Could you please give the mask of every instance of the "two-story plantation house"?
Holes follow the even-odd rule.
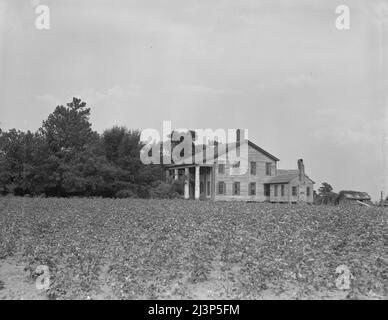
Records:
[[[239,159],[241,160],[234,163],[226,162],[227,155],[232,149],[227,149],[222,153],[215,154],[212,162],[199,164],[193,163],[187,164],[186,163],[167,165],[167,174],[177,179],[181,176],[186,176],[184,191],[186,199],[198,199],[229,200],[281,202],[302,202],[313,203],[313,186],[314,182],[305,174],[303,160],[299,159],[297,163],[299,169],[293,170],[282,170],[277,168],[277,163],[279,159],[261,148],[249,140],[244,140],[239,143],[242,150],[245,148],[246,152],[241,152],[246,156]],[[236,173],[240,166],[244,166],[244,163],[246,167]]]

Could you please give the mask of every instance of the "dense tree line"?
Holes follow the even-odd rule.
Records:
[[[57,106],[36,132],[24,132],[14,129],[7,131],[0,130],[0,193],[5,194],[28,195],[63,196],[141,197],[171,197],[178,196],[182,189],[180,181],[166,181],[162,165],[145,165],[141,163],[139,155],[142,145],[139,131],[117,126],[106,130],[101,134],[92,130],[90,120],[90,108],[86,108],[86,103],[76,98],[65,106]]]

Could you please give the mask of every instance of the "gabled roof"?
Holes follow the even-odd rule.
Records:
[[[354,191],[348,190],[343,190],[341,191],[340,191],[338,196],[341,198],[344,198],[352,200],[371,200],[371,197],[365,192]]]
[[[252,147],[252,148],[261,153],[274,160],[275,161],[279,161],[279,159],[268,152],[261,148],[250,140],[247,140],[242,143],[248,142],[248,146]],[[238,146],[239,145],[241,144],[237,143],[232,143],[227,145],[228,151],[232,150]],[[220,155],[224,153],[226,153],[226,148],[225,148],[222,153],[220,153],[214,157],[216,158]]]
[[[275,161],[279,161],[279,159],[263,149],[258,146],[249,140],[246,140],[242,143],[248,142],[248,145],[257,151],[260,152]],[[224,154],[228,151],[235,149],[238,145],[241,145],[238,143],[229,143],[231,144],[224,145],[221,151],[214,155],[214,160],[223,154]],[[206,159],[212,160],[212,155],[206,155]],[[181,162],[185,162],[186,159],[190,160],[192,156],[190,156],[185,159]],[[204,151],[202,150],[201,150],[194,154],[199,154]],[[166,165],[169,166],[173,166],[176,164],[169,164],[171,165]]]
[[[262,153],[275,161],[279,161],[279,159],[263,149],[258,146],[249,140],[248,141],[248,145],[258,151]]]

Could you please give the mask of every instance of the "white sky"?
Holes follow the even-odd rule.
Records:
[[[95,130],[99,131],[117,124],[133,129],[154,128],[162,131],[162,120],[171,120],[174,128],[247,128],[251,140],[280,159],[278,168],[296,168],[297,158],[304,158],[307,173],[316,183],[316,188],[324,181],[331,183],[337,192],[343,189],[366,191],[376,200],[384,186],[382,146],[384,107],[387,90],[384,84],[384,60],[387,53],[387,39],[383,39],[382,26],[388,18],[387,0],[349,0],[345,2],[330,0],[250,0],[211,0],[118,1],[78,0],[52,1],[0,0],[0,120],[2,129],[36,130],[56,105],[68,103],[74,95],[87,102],[92,109],[91,121]],[[36,30],[33,2],[48,5],[51,13],[51,30]],[[340,31],[335,28],[336,6],[343,3],[351,9],[350,30]]]

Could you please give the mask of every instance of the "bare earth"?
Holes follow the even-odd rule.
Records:
[[[222,273],[222,263],[219,261],[213,264],[213,269],[207,281],[196,284],[192,284],[187,277],[172,285],[160,299],[178,299],[182,298],[182,292],[185,299],[212,300],[219,300],[231,298],[234,290],[232,281],[234,274],[239,272],[237,265],[232,272]],[[13,257],[0,261],[0,300],[47,300],[49,299],[44,290],[38,290],[34,282],[17,257]],[[251,298],[258,300],[280,300],[299,299],[340,300],[347,299],[349,292],[345,290],[340,290],[321,292],[315,292],[307,296],[301,295],[297,285],[288,285],[287,289],[280,292],[271,288],[261,291],[260,295]],[[100,285],[100,289],[94,294],[87,297],[87,299],[100,300],[106,300],[117,299],[108,283],[108,270],[106,268],[101,271],[99,279]],[[372,296],[359,296],[358,299],[386,299],[386,297],[376,295]]]
[[[36,289],[35,282],[29,277],[29,273],[24,270],[24,265],[18,261],[17,257],[12,257],[0,261],[0,300],[47,300],[46,293]]]

